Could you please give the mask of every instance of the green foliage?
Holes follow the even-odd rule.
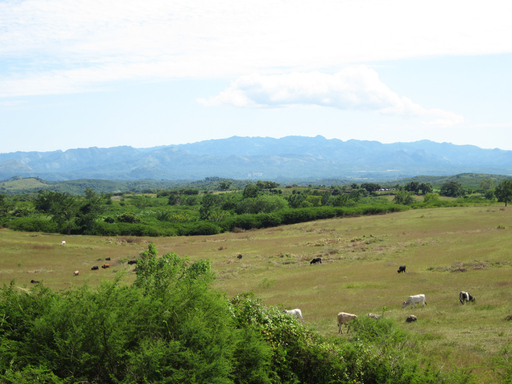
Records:
[[[141,219],[133,213],[129,212],[121,214],[117,217],[117,221],[118,221],[122,223],[140,223],[141,221]]]
[[[284,199],[280,197],[276,196],[263,195],[253,198],[246,198],[241,201],[238,205],[235,210],[237,214],[244,214],[248,213],[252,214],[265,213],[270,213],[279,211],[284,209],[288,207],[288,202]]]
[[[459,197],[464,195],[465,191],[460,182],[456,181],[452,181],[444,183],[441,187],[440,192],[441,196],[455,197]]]
[[[404,190],[402,190],[397,192],[393,200],[396,204],[407,205],[409,205],[415,202],[414,198],[411,192],[408,192]]]
[[[437,193],[426,193],[424,197],[424,202],[427,203],[433,203],[439,201],[439,194]]]
[[[255,198],[257,197],[259,193],[259,189],[256,185],[252,184],[248,184],[245,188],[243,192],[243,197],[244,199],[249,198]]]
[[[512,179],[508,179],[501,182],[496,188],[494,192],[494,193],[497,198],[499,202],[504,202],[506,207],[508,203],[508,202],[512,200]]]

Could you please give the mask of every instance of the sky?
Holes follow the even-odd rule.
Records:
[[[0,0],[0,152],[65,150],[76,148],[128,146],[139,148],[189,143],[235,136],[252,137],[321,136],[343,140],[371,140],[386,143],[426,140],[512,151],[512,4],[511,0],[261,0]]]

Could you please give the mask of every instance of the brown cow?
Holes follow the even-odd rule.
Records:
[[[106,264],[102,265],[102,268],[105,269],[110,267],[110,264]]]

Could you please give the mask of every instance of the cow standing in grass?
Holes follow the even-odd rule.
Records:
[[[348,323],[358,317],[356,316],[358,315],[343,312],[339,312],[337,316],[338,327],[339,329],[339,333],[342,334],[342,325],[347,325],[347,333],[349,332],[349,328],[350,326]]]

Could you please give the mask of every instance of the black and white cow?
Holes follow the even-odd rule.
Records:
[[[403,272],[404,274],[406,271],[406,265],[401,265],[397,271],[399,273]]]
[[[459,294],[459,300],[461,304],[465,304],[465,302],[473,302],[475,301],[475,297],[472,296],[468,293],[470,292],[461,291]]]

